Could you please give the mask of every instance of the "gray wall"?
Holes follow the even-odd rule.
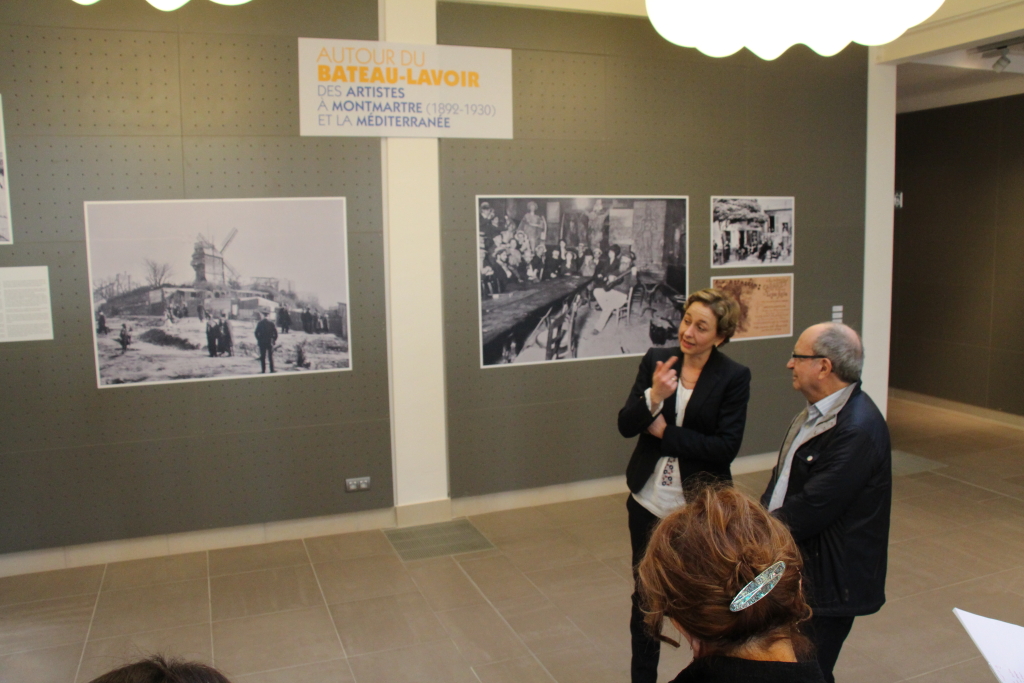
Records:
[[[1024,95],[902,115],[897,118],[897,190],[905,192],[905,208],[896,211],[891,378],[894,387],[1024,416],[1024,263],[1024,131]]]
[[[762,272],[795,272],[795,329],[830,318],[832,304],[844,304],[847,323],[860,328],[862,303],[867,51],[856,45],[827,60],[799,45],[771,63],[746,53],[718,60],[667,43],[642,19],[446,3],[438,5],[439,43],[512,48],[516,139],[509,141],[441,140],[441,169],[449,455],[453,498],[622,474],[634,443],[618,436],[614,420],[635,376],[638,358],[479,369],[475,194],[681,194],[690,196],[690,286],[708,287],[711,194],[796,196],[796,268],[764,268]],[[753,370],[752,396],[742,455],[774,451],[802,400],[790,389],[790,375],[784,367],[795,339],[730,343],[725,351]],[[760,269],[727,269],[715,273],[739,275]]]
[[[3,97],[16,245],[0,248],[0,266],[49,265],[55,329],[55,341],[4,344],[0,372],[0,552],[336,513],[392,505],[385,334],[379,143],[376,139],[299,138],[297,102],[297,36],[377,39],[377,8],[375,0],[263,0],[235,8],[198,0],[173,13],[161,13],[140,0],[106,0],[87,8],[66,0],[9,0],[0,4],[0,93]],[[348,196],[353,372],[96,390],[82,201],[95,200],[313,196]],[[366,494],[344,494],[342,478],[371,474],[375,488]]]

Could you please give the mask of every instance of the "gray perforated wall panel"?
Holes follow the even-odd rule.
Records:
[[[13,0],[0,4],[0,93],[3,97],[16,245],[0,248],[0,266],[49,265],[56,340],[2,345],[0,364],[0,552],[339,513],[392,505],[386,358],[379,142],[375,139],[299,138],[297,102],[297,36],[377,39],[377,5],[373,0],[261,0],[237,8],[196,0],[174,13],[159,12],[141,0],[105,0],[86,8],[66,0]],[[83,216],[84,200],[315,196],[348,197],[353,372],[96,390]],[[371,492],[345,495],[344,477],[372,475]]]
[[[701,288],[709,284],[710,195],[796,196],[796,266],[761,271],[795,273],[795,329],[830,318],[832,304],[845,305],[845,322],[860,328],[862,296],[867,51],[856,45],[827,60],[799,45],[771,63],[744,53],[718,60],[667,43],[642,19],[551,12],[444,2],[439,5],[438,30],[440,43],[512,48],[515,108],[514,141],[442,140],[441,163],[448,424],[452,497],[462,497],[622,474],[633,444],[618,436],[615,417],[635,378],[638,358],[631,358],[479,369],[475,195],[528,194],[580,195],[690,195],[690,287]],[[732,343],[726,352],[753,369],[753,385],[742,455],[776,450],[802,399],[792,391],[786,365],[793,338]],[[715,273],[738,275],[760,270],[731,269]]]

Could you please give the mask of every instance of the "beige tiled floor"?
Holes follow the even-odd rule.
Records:
[[[478,516],[470,521],[497,546],[496,550],[405,563],[399,559],[383,534],[375,531],[89,567],[0,579],[0,680],[4,683],[68,683],[85,680],[144,653],[159,651],[215,663],[238,683],[528,683],[628,681],[629,546],[622,495]],[[895,448],[946,464],[940,469],[896,478],[887,604],[879,614],[859,619],[839,661],[837,678],[844,683],[947,682],[969,683],[994,680],[951,612],[953,606],[1024,624],[1024,431],[902,401],[891,402],[890,422]],[[662,679],[669,680],[688,662],[686,647],[663,654]],[[768,473],[738,476],[738,486],[759,495]]]

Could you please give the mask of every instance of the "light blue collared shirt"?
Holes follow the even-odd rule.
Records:
[[[768,510],[773,511],[781,507],[787,492],[793,460],[795,453],[804,442],[808,440],[810,434],[824,416],[828,414],[843,395],[850,387],[848,386],[825,397],[813,404],[808,404],[808,417],[793,440],[784,460],[780,471],[769,503]]]

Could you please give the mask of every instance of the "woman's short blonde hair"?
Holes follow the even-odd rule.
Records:
[[[731,295],[718,288],[706,288],[693,293],[687,298],[686,305],[684,310],[688,310],[693,303],[698,302],[708,306],[716,316],[717,322],[717,334],[724,338],[723,344],[727,342],[735,333],[739,323],[740,315],[740,306]]]

